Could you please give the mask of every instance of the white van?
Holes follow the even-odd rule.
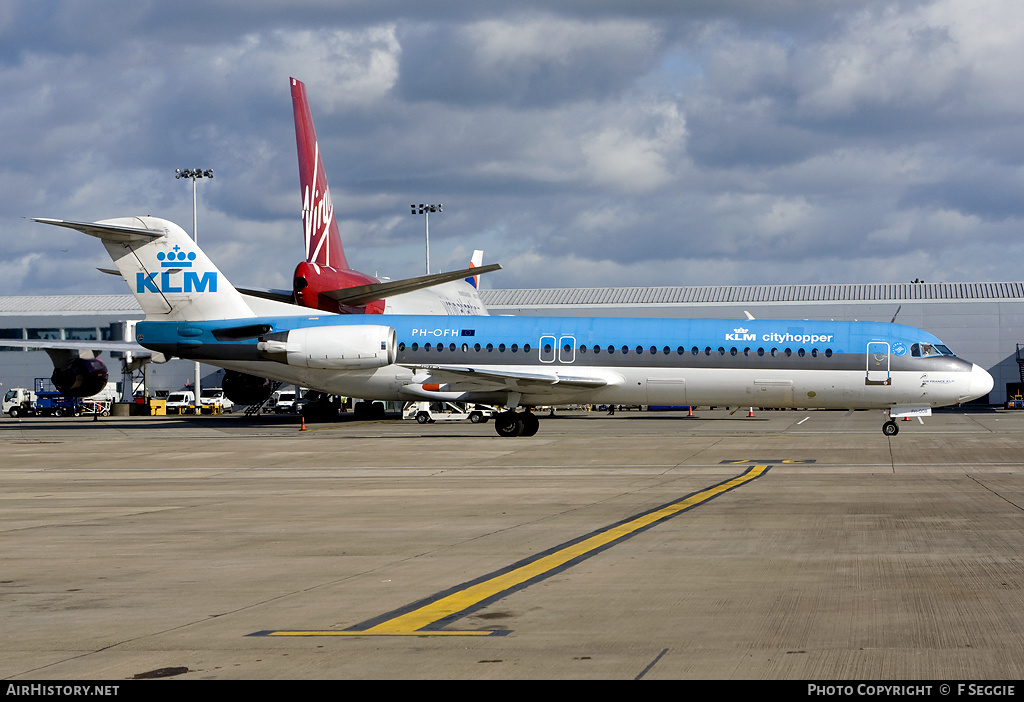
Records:
[[[407,403],[403,410],[403,419],[415,419],[419,424],[431,423],[438,421],[460,421],[468,418],[472,423],[486,423],[495,413],[494,408],[486,405],[472,404],[466,405],[450,402],[432,402],[423,401]]]
[[[276,414],[300,414],[307,401],[304,397],[304,392],[300,389],[298,391],[292,390],[275,391],[271,397],[272,401],[271,406]]]
[[[223,388],[202,388],[200,394],[200,401],[201,411],[208,413],[231,413],[233,409],[233,403],[225,394]]]
[[[191,391],[180,391],[168,394],[166,405],[167,414],[196,414],[195,394]]]

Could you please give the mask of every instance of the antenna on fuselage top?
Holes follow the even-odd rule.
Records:
[[[902,305],[899,305],[890,323],[894,323],[901,309]]]

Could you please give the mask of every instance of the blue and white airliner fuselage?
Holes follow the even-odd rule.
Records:
[[[374,318],[318,312],[241,295],[176,224],[147,216],[90,223],[37,220],[79,230],[100,238],[148,317],[136,326],[136,341],[145,348],[171,356],[204,361],[239,373],[305,386],[325,393],[386,400],[438,399],[497,404],[510,408],[495,420],[499,435],[514,436],[535,434],[538,425],[532,414],[514,409],[562,403],[677,405],[727,405],[782,408],[886,409],[892,416],[929,413],[931,408],[965,402],[989,393],[993,380],[985,370],[955,356],[932,334],[909,326],[870,322],[807,320],[737,320],[401,315]],[[889,419],[882,430],[894,435],[899,427]]]
[[[935,336],[909,326],[870,322],[730,320],[533,317],[440,318],[436,316],[390,316],[385,325],[368,325],[357,317],[263,317],[255,327],[251,319],[198,322],[143,321],[137,324],[138,343],[167,355],[204,360],[252,375],[266,376],[331,393],[388,400],[439,399],[531,406],[571,402],[664,405],[726,405],[771,407],[908,409],[944,406],[982,396],[991,389],[991,376],[978,366],[953,356]],[[329,354],[357,337],[364,348],[352,350],[348,363]]]

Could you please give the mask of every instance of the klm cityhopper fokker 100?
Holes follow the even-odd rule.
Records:
[[[247,375],[290,383],[332,394],[400,401],[423,399],[491,403],[508,408],[495,419],[500,436],[533,436],[539,426],[531,407],[561,403],[752,406],[778,408],[881,409],[889,413],[882,432],[892,436],[899,431],[892,417],[930,414],[930,409],[982,397],[992,389],[993,379],[983,368],[954,356],[936,337],[922,330],[898,324],[804,320],[729,320],[395,315],[379,317],[334,314],[245,295],[237,291],[179,226],[156,217],[131,217],[91,223],[44,219],[35,221],[76,229],[100,239],[147,315],[136,327],[136,341],[143,347],[168,356],[199,360]]]

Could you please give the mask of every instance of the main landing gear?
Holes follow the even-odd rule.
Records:
[[[890,419],[885,422],[882,427],[882,431],[884,435],[889,436],[896,436],[899,432],[899,428],[898,424],[894,421]]]
[[[519,412],[512,410],[496,414],[495,419],[495,428],[498,435],[504,437],[531,436],[535,435],[539,428],[539,420],[531,411]]]

